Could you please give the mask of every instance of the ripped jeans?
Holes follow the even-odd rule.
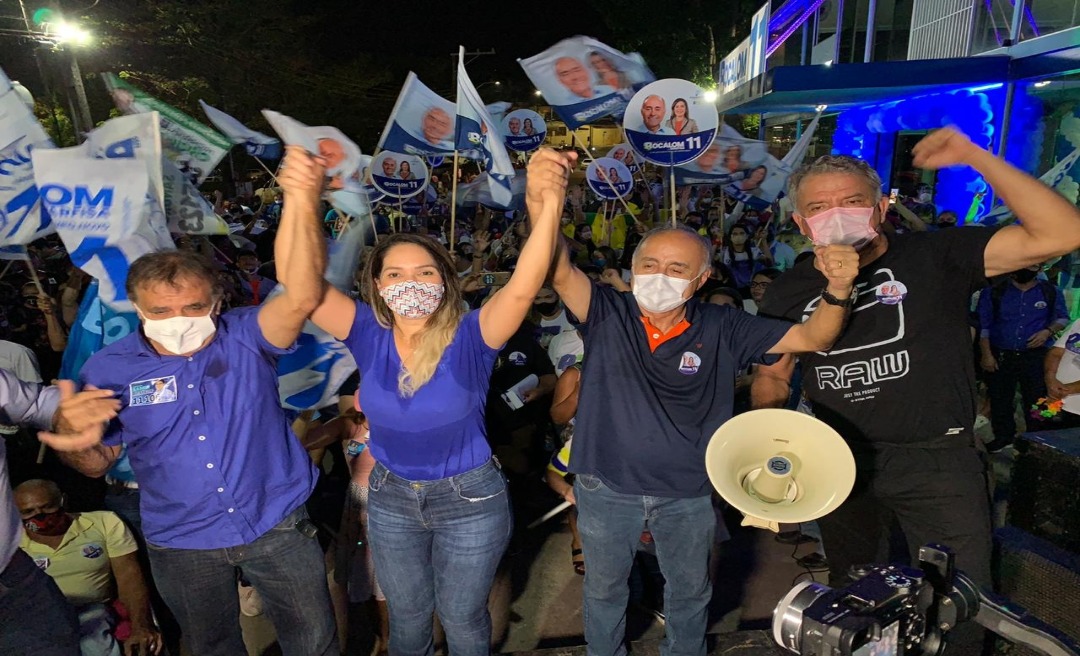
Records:
[[[487,603],[498,564],[508,544],[512,529],[512,514],[505,480],[494,458],[483,465],[459,475],[434,481],[409,481],[393,474],[377,463],[370,476],[368,508],[368,536],[379,581],[388,602],[390,619],[390,652],[396,656],[430,656],[433,652],[433,612],[437,612],[446,634],[449,653],[459,656],[489,656],[492,626]]]

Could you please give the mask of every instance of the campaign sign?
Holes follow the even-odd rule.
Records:
[[[391,198],[400,199],[408,198],[420,193],[427,186],[429,179],[428,170],[421,157],[388,151],[384,151],[372,159],[370,171],[373,185],[380,192]]]
[[[603,157],[591,162],[586,170],[586,180],[591,190],[603,199],[612,200],[625,196],[630,193],[633,185],[632,175],[628,167],[622,162],[613,158]]]
[[[570,129],[574,129],[608,116],[619,117],[636,90],[653,81],[655,77],[638,53],[623,53],[589,37],[577,36],[563,40],[543,52],[519,62],[528,77]]]
[[[629,169],[631,173],[637,173],[640,167],[637,158],[633,149],[629,144],[624,142],[611,147],[604,156],[610,158],[620,161]]]
[[[501,126],[505,144],[509,149],[520,152],[527,152],[537,149],[544,142],[546,135],[546,124],[544,120],[537,112],[526,109],[518,109],[506,115],[503,120]]]
[[[716,136],[719,120],[715,105],[704,98],[705,91],[691,82],[679,79],[664,79],[649,84],[636,93],[629,103],[623,118],[623,123],[628,140],[638,155],[653,163],[666,166],[685,164],[695,159],[707,150]]]

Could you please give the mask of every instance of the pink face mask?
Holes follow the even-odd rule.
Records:
[[[879,234],[870,224],[875,208],[834,207],[804,219],[810,231],[813,243],[820,246],[833,245],[852,245],[858,250],[870,243]]]

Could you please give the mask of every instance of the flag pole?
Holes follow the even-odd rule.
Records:
[[[1,279],[5,276],[12,265],[14,261],[14,260],[7,262],[2,271],[0,271],[0,279]]]
[[[30,273],[34,284],[38,290],[41,295],[47,295],[43,287],[36,271],[31,260],[29,258],[24,261]]]
[[[671,224],[673,228],[677,225],[676,217],[677,211],[677,200],[675,182],[675,177],[674,164],[670,168],[670,183],[671,191],[670,195],[671,199],[670,212]]]
[[[454,154],[452,180],[451,216],[449,240],[449,252],[453,257],[456,245],[455,238],[456,212],[456,200],[458,180],[459,155],[456,148]]]
[[[398,225],[395,232],[401,232],[401,225],[403,221],[404,216],[403,207],[403,199],[400,195],[397,199],[398,201],[398,211],[399,213],[396,219],[398,221]]]

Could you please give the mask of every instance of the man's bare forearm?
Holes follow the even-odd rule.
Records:
[[[103,476],[110,470],[116,459],[114,448],[99,444],[86,450],[70,452],[58,452],[61,460],[65,464],[86,476],[96,478]]]

